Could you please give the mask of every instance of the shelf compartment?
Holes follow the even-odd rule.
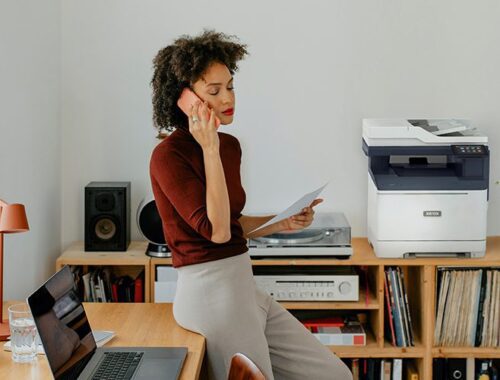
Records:
[[[415,345],[422,340],[424,330],[422,314],[423,306],[426,302],[426,298],[424,290],[424,271],[422,267],[399,265],[402,271],[404,279],[404,286],[406,290],[410,315],[411,326],[414,337]],[[389,322],[389,316],[387,308],[386,297],[384,292],[383,312],[384,314],[384,322],[387,326]],[[384,337],[385,341],[384,346],[388,345],[392,346],[390,342],[391,338],[389,329],[385,325]],[[384,269],[385,271],[388,267],[387,265]],[[385,292],[384,286],[382,286],[383,290]],[[396,325],[394,323],[394,330]]]

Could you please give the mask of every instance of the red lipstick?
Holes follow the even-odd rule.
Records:
[[[234,108],[230,108],[223,112],[222,113],[227,116],[232,116],[234,113]]]

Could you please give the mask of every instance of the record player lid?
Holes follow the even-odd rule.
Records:
[[[325,233],[321,230],[302,230],[294,232],[286,233],[277,233],[265,236],[254,238],[258,242],[270,244],[287,244],[285,245],[294,244],[305,244],[314,242],[322,239]]]
[[[249,247],[259,247],[263,248],[268,247],[322,247],[351,246],[350,226],[343,213],[337,212],[329,212],[327,213],[317,213],[311,225],[303,230],[277,233],[260,237],[249,239]]]

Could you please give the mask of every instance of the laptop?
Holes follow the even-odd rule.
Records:
[[[73,276],[69,267],[65,266],[36,291],[27,298],[41,341],[55,380],[92,379],[128,379],[178,379],[181,370],[187,353],[187,347],[158,347],[97,348],[84,308],[76,292]]]

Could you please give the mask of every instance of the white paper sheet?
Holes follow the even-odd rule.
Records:
[[[317,197],[328,184],[327,183],[321,187],[313,192],[306,194],[286,209],[264,224],[249,232],[250,233],[257,231],[267,226],[285,219],[301,212],[303,208],[308,207]]]

